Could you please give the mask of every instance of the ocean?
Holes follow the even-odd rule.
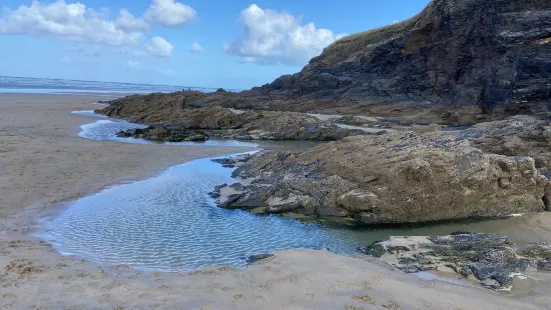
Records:
[[[187,86],[156,85],[146,84],[123,83],[109,82],[91,81],[73,80],[57,79],[37,78],[0,76],[0,93],[52,93],[56,94],[79,93],[142,93],[165,92],[172,92],[190,89],[205,92],[214,92],[216,88],[193,87]]]

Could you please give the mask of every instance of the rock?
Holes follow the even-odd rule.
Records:
[[[236,169],[232,176],[240,178],[254,178],[253,182],[243,187],[244,195],[233,204],[254,198],[254,204],[263,207],[262,213],[284,213],[291,212],[325,218],[352,218],[367,224],[383,224],[421,222],[487,217],[501,217],[513,214],[547,210],[550,190],[549,180],[538,171],[535,160],[527,155],[543,155],[549,145],[536,143],[542,137],[536,129],[549,121],[515,119],[490,123],[461,131],[416,133],[410,132],[395,132],[379,135],[348,137],[336,142],[325,144],[297,154],[266,152],[255,155]],[[488,141],[500,132],[507,132],[510,139],[515,139],[515,131],[511,128],[524,128],[516,133],[524,136],[524,131],[531,132],[516,148],[510,148],[501,155],[499,147],[492,144],[481,144],[480,141]],[[260,183],[262,187],[261,196],[258,195]]]
[[[536,268],[545,272],[550,265],[545,260],[548,252],[540,249],[548,249],[550,245],[542,244],[532,244],[517,246],[507,237],[487,234],[457,234],[448,236],[408,237],[391,237],[368,246],[373,250],[373,255],[407,273],[430,270],[454,270],[466,277],[473,277],[481,282],[484,287],[495,289],[509,289],[514,283],[515,277],[521,274],[530,268]],[[522,255],[524,253],[530,253],[529,257]]]
[[[212,198],[216,198],[220,197],[221,194],[220,193],[221,188],[223,188],[227,186],[227,184],[223,184],[216,186],[214,190],[212,192],[208,193]]]
[[[169,127],[155,126],[151,126],[144,129],[131,129],[124,131],[118,132],[117,136],[121,137],[130,138],[140,138],[160,142],[179,142],[188,141],[203,142],[209,139],[205,134],[191,131],[186,130],[188,129],[173,126]]]
[[[225,208],[232,208],[232,205],[237,202],[240,198],[244,196],[244,194],[240,193],[236,194],[233,194],[229,195],[225,201],[220,204],[220,207]],[[237,208],[236,206],[235,208]]]
[[[223,158],[219,159],[212,159],[212,161],[220,164],[224,167],[227,168],[231,168],[235,167],[236,161],[230,158]]]
[[[331,141],[338,140],[350,135],[367,135],[364,130],[340,128],[328,121],[322,121],[315,117],[300,113],[268,111],[247,111],[243,113],[235,114],[232,110],[219,107],[192,108],[174,103],[170,104],[155,94],[152,98],[131,96],[116,100],[108,107],[96,112],[115,117],[120,117],[143,123],[153,123],[156,124],[142,132],[127,131],[119,135],[125,137],[132,137],[143,136],[143,138],[152,140],[177,142],[184,141],[204,141],[210,138],[226,138],[246,140],[290,140]],[[159,119],[168,125],[158,124]]]
[[[208,137],[202,134],[191,134],[193,135],[189,135],[189,141],[199,142],[203,142],[209,139],[208,138]]]
[[[551,271],[551,261],[539,261],[537,264],[537,268],[538,270],[547,271]]]
[[[256,255],[252,255],[247,258],[247,264],[253,264],[260,261],[275,256],[272,254],[258,254]]]
[[[486,114],[498,110],[510,115],[523,111],[547,110],[544,101],[551,97],[551,58],[548,39],[551,35],[551,3],[547,1],[501,0],[468,0],[462,1],[434,0],[421,13],[400,23],[344,37],[327,47],[320,56],[314,58],[297,74],[282,77],[257,89],[260,93],[306,95],[319,98],[340,96],[352,98],[362,102],[401,105],[406,104],[433,107],[439,104],[474,105]],[[458,113],[449,118],[462,118]]]

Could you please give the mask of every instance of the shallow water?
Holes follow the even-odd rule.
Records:
[[[322,223],[326,230],[331,231],[331,233],[354,243],[367,244],[382,240],[390,236],[417,236],[440,235],[448,235],[454,232],[463,231],[474,233],[485,233],[502,235],[510,237],[512,241],[519,244],[523,244],[533,242],[551,242],[551,231],[547,228],[551,222],[551,213],[540,213],[538,214],[530,214],[523,216],[498,219],[484,220],[464,220],[452,222],[428,223],[413,225],[379,226],[347,226]]]
[[[134,183],[117,186],[92,196],[80,199],[71,204],[66,211],[51,221],[51,226],[44,237],[62,254],[75,256],[99,263],[126,264],[147,270],[181,271],[203,266],[223,265],[244,266],[249,255],[273,252],[278,249],[297,248],[328,248],[339,253],[354,254],[357,245],[315,224],[303,224],[296,220],[285,219],[277,216],[260,216],[237,210],[227,210],[216,207],[213,199],[207,195],[216,185],[232,181],[230,176],[233,169],[224,168],[208,159],[202,159],[193,162],[173,167],[157,177]]]

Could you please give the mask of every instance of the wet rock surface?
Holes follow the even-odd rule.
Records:
[[[545,136],[545,130],[538,129],[549,125],[549,121],[540,121],[529,118],[518,117],[510,120],[491,123],[461,131],[428,133],[396,132],[381,135],[349,137],[296,154],[285,152],[265,152],[253,156],[234,171],[234,177],[251,180],[238,189],[233,189],[231,199],[221,199],[221,206],[228,208],[242,208],[257,213],[293,213],[324,218],[351,218],[366,224],[382,224],[423,222],[469,218],[502,217],[517,213],[544,211],[549,208],[550,187],[548,178],[541,173],[532,157],[544,152],[548,146],[537,142]],[[527,147],[510,148],[511,153],[501,154],[497,146],[479,142],[503,135]],[[535,133],[524,140],[515,139],[515,128],[521,128],[519,135],[525,131]],[[539,147],[530,147],[534,142]]]
[[[479,280],[484,287],[500,290],[510,289],[514,282],[516,277],[527,278],[522,274],[528,271],[548,271],[551,258],[551,245],[540,243],[521,245],[514,244],[509,238],[496,235],[463,233],[448,236],[392,237],[359,249],[364,253],[375,256],[407,273],[414,273],[422,271],[440,271],[455,272],[466,278]]]

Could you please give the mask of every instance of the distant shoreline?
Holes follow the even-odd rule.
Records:
[[[79,80],[61,79],[41,78],[0,76],[0,93],[23,93],[46,94],[106,94],[116,93],[127,94],[146,94],[159,92],[166,93],[188,90],[207,92],[214,92],[219,88],[213,87],[198,87],[170,85],[162,85],[135,83],[119,82],[91,81]],[[242,91],[239,89],[227,89],[230,91]]]

